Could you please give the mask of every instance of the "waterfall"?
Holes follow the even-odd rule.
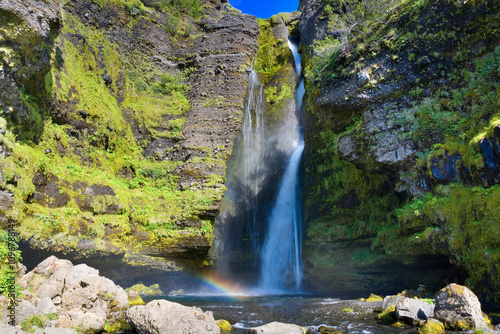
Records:
[[[299,291],[302,273],[301,250],[301,216],[300,185],[298,175],[304,143],[299,129],[297,112],[300,107],[304,88],[302,80],[297,86],[297,98],[285,100],[278,116],[269,113],[269,107],[265,97],[265,87],[260,81],[262,74],[250,71],[241,130],[226,169],[226,190],[222,203],[222,211],[216,219],[214,230],[214,242],[209,254],[216,259],[217,272],[227,280],[237,282],[239,286],[260,293]],[[294,44],[290,44],[295,61],[294,68],[300,78],[300,59]],[[286,235],[288,239],[284,242],[275,238]],[[294,80],[293,75],[287,79],[291,84]],[[284,259],[288,259],[277,264],[277,259]]]
[[[300,291],[302,279],[302,256],[301,252],[302,234],[301,190],[299,180],[299,168],[304,146],[303,134],[297,122],[296,131],[296,142],[283,177],[275,204],[269,217],[267,237],[261,251],[261,276],[259,286],[262,290],[272,293],[278,293],[292,291]],[[301,77],[301,59],[296,45],[289,41],[289,45],[294,57],[296,74],[300,79],[296,92],[296,105],[297,113],[301,106],[304,93],[304,83]]]

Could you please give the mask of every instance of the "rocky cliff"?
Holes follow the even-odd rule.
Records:
[[[26,260],[35,262],[48,251],[76,258],[94,259],[103,267],[119,269],[121,278],[145,274],[143,266],[161,271],[179,271],[189,264],[206,265],[206,254],[212,242],[214,220],[220,209],[220,201],[224,192],[225,166],[240,128],[249,68],[257,50],[259,30],[256,17],[243,15],[224,1],[190,1],[178,2],[145,0],[101,1],[0,1],[0,76],[1,144],[0,179],[2,219],[14,219]],[[122,272],[129,266],[133,272]]]
[[[500,187],[499,110],[499,4],[495,1],[387,1],[366,3],[309,0],[301,2],[301,48],[306,57],[306,87],[308,104],[306,138],[306,214],[307,236],[304,262],[309,283],[315,288],[335,291],[400,289],[424,284],[435,290],[443,280],[463,280],[477,292],[498,301],[500,291],[498,271],[498,235]]]

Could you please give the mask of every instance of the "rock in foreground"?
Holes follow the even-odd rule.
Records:
[[[61,260],[53,255],[42,262],[30,272],[20,278],[19,282],[24,298],[19,305],[16,321],[20,323],[25,320],[35,315],[44,316],[55,313],[57,321],[47,323],[43,327],[50,327],[79,328],[82,333],[94,333],[101,332],[107,323],[111,325],[123,319],[128,305],[127,295],[125,291],[110,280],[99,275],[99,271],[84,264],[74,266],[69,260]]]
[[[417,299],[402,297],[397,303],[395,308],[396,312],[396,316],[398,320],[403,320],[415,325],[428,319],[429,318],[433,317],[435,305],[427,302],[421,299]]]
[[[481,310],[481,305],[475,294],[470,290],[467,287],[455,284],[451,284],[440,291],[436,299],[435,318],[439,320],[445,324],[446,328],[456,330],[468,330],[478,328],[487,328],[488,326]]]
[[[126,313],[126,319],[138,333],[153,334],[175,333],[178,334],[211,334],[220,333],[220,330],[211,312],[204,312],[200,309],[196,307],[189,307],[164,300],[154,300],[144,306],[135,306],[130,308]]]
[[[258,327],[250,329],[248,333],[251,334],[267,333],[268,334],[303,334],[304,330],[300,326],[292,324],[288,324],[276,322],[273,322],[268,324]]]

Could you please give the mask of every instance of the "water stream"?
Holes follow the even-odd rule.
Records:
[[[253,70],[249,75],[246,101],[241,131],[226,169],[227,178],[221,213],[217,218],[214,232],[215,238],[211,253],[217,259],[218,275],[244,286],[248,289],[260,290],[260,293],[280,293],[300,290],[302,275],[301,248],[301,203],[298,176],[302,152],[304,145],[298,122],[298,113],[303,93],[303,83],[297,86],[297,99],[286,99],[278,113],[271,112],[264,92],[265,86],[260,82],[269,80]],[[300,59],[295,45],[291,44],[294,56],[298,79],[300,73]]]

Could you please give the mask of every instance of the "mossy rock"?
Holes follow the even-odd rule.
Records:
[[[160,284],[154,284],[148,287],[141,283],[139,283],[135,285],[124,290],[127,292],[131,292],[134,291],[139,293],[141,295],[153,296],[154,295],[163,295],[164,293],[160,290],[159,285]]]
[[[231,324],[226,320],[220,319],[222,320],[217,320],[216,322],[219,327],[222,333],[223,332],[231,332],[232,328]]]
[[[141,297],[138,291],[129,291],[127,292],[129,305],[130,307],[138,305],[144,305],[146,304]]]
[[[384,300],[384,298],[382,296],[376,295],[372,293],[365,301],[368,302],[379,302]]]
[[[391,325],[395,323],[396,321],[396,317],[395,306],[390,306],[392,307],[387,308],[377,315],[377,320],[387,325]]]
[[[437,320],[433,319],[428,319],[419,330],[418,333],[421,334],[440,334],[445,333],[445,329],[444,324]]]

